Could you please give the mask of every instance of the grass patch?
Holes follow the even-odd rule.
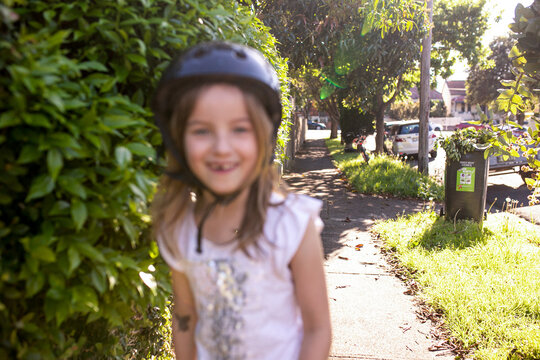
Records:
[[[404,162],[393,156],[385,155],[371,155],[370,163],[365,163],[360,153],[344,153],[343,148],[338,139],[327,139],[326,144],[337,168],[341,170],[358,192],[369,194],[394,195],[393,196],[418,198],[426,200],[443,201],[444,197],[444,186],[428,176],[421,174]]]
[[[401,263],[409,270],[411,275],[420,285],[420,295],[435,308],[443,311],[449,331],[465,348],[471,350],[474,359],[540,359],[540,230],[535,226],[509,213],[490,214],[482,227],[471,221],[448,222],[431,212],[421,212],[393,219],[379,222],[371,228],[395,254]]]

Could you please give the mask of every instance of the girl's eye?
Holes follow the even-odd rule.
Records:
[[[192,130],[192,134],[197,135],[205,135],[209,133],[209,130],[202,128],[197,128],[199,129],[194,129]]]
[[[236,133],[245,133],[250,131],[250,128],[246,126],[238,126],[240,127],[236,127],[232,130]]]

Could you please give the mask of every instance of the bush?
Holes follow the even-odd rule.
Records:
[[[155,152],[161,141],[147,106],[155,83],[173,53],[202,40],[225,38],[257,47],[268,55],[285,81],[286,63],[275,53],[274,40],[249,9],[233,1],[124,0],[120,2],[104,0],[83,0],[64,2],[45,0],[7,3],[21,5],[12,8],[0,6],[0,189],[0,358],[44,359],[91,358],[124,358],[128,350],[132,359],[161,354],[166,347],[156,346],[166,338],[156,312],[165,312],[170,292],[168,269],[160,259],[157,247],[151,236],[147,205],[153,195],[159,170]],[[146,328],[144,339],[131,340]],[[287,81],[283,82],[285,97]]]
[[[417,119],[419,112],[419,102],[411,100],[406,100],[404,101],[396,102],[392,103],[388,112],[389,117],[393,119],[398,120]]]
[[[341,135],[344,141],[350,143],[352,140],[352,138],[347,141],[344,138],[351,134],[355,136],[359,134],[364,134],[373,133],[374,129],[374,122],[375,118],[371,114],[363,112],[357,108],[350,109],[341,106],[339,112],[340,120]]]
[[[408,99],[408,100],[397,102],[392,103],[390,108],[388,111],[388,116],[393,119],[398,120],[418,119],[419,113],[419,101],[415,101]],[[445,105],[443,101],[436,101],[430,100],[430,117],[446,117],[447,110]]]

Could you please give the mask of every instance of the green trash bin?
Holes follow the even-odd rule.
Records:
[[[462,155],[460,161],[451,160],[447,159],[445,171],[445,210],[446,218],[453,221],[455,219],[470,219],[481,223],[483,221],[487,189],[487,179],[489,168],[489,160],[484,158],[484,150],[477,150]]]

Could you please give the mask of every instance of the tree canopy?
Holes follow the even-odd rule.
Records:
[[[421,40],[427,29],[423,3],[414,0],[366,1],[361,4],[351,0],[337,2],[328,0],[293,1],[263,0],[259,2],[258,14],[278,40],[281,54],[289,59],[296,85],[306,80],[310,85],[300,87],[308,92],[303,97],[316,98],[337,124],[340,105],[359,107],[377,117],[377,150],[382,151],[383,115],[388,105],[404,91],[413,86],[418,80],[417,68],[420,55]],[[486,17],[482,11],[485,0],[461,2],[447,0],[436,8],[434,36],[435,51],[433,52],[435,72],[446,74],[449,70],[439,70],[445,66],[450,66],[455,61],[453,51],[472,62],[478,57],[480,38],[486,27]]]
[[[278,39],[281,54],[289,59],[291,68],[296,69],[303,78],[296,81],[301,82],[307,79],[311,86],[303,88],[310,91],[307,96],[317,98],[333,119],[335,130],[339,116],[338,108],[342,105],[358,107],[379,117],[382,126],[384,107],[389,99],[384,99],[385,94],[398,94],[400,79],[413,65],[419,53],[420,40],[426,29],[422,5],[415,1],[394,0],[385,2],[368,1],[359,6],[357,2],[351,1],[336,2],[327,0],[290,2],[274,1],[262,1],[260,16]]]
[[[498,90],[502,80],[510,80],[514,76],[511,71],[511,61],[508,56],[510,51],[514,45],[515,40],[509,37],[498,37],[491,42],[490,47],[491,52],[486,59],[486,61],[475,65],[470,69],[467,80],[467,103],[472,104],[487,105],[493,103],[497,98],[499,94]]]
[[[466,1],[450,0],[439,0],[434,2],[433,15],[433,40],[431,65],[434,75],[438,75],[444,78],[448,78],[452,72],[452,67],[458,58],[465,59],[470,65],[478,63],[485,54],[481,43],[481,39],[487,28],[488,15],[484,8],[485,4],[485,0],[470,0]]]

